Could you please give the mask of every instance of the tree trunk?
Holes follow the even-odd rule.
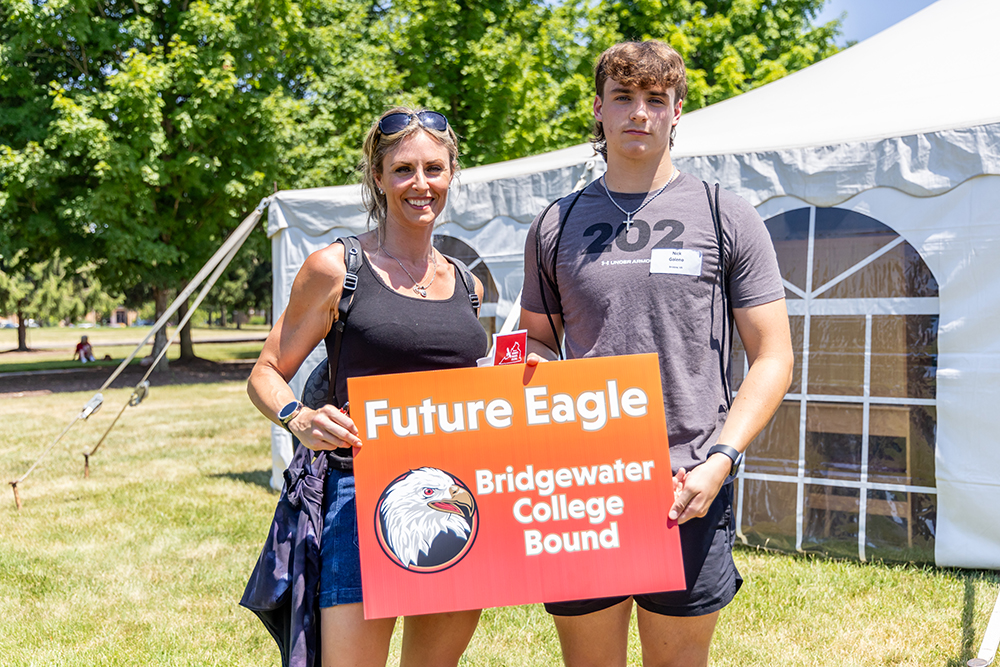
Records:
[[[165,312],[167,307],[168,290],[164,288],[154,287],[153,292],[155,307],[155,319],[158,321]],[[153,360],[157,357],[161,350],[167,345],[166,324],[155,333],[153,349]],[[168,371],[168,360],[165,356],[159,363],[153,373],[164,373]]]
[[[18,344],[17,351],[27,351],[29,350],[26,339],[26,324],[25,315],[22,309],[23,305],[23,302],[18,302],[18,308],[17,312],[18,320]]]
[[[180,359],[189,360],[197,358],[194,352],[191,334],[191,324],[189,320],[182,329],[180,335]],[[188,300],[183,300],[179,307],[178,313],[181,320],[188,314]]]
[[[223,305],[220,309],[220,319],[222,328],[226,328],[227,324],[226,315],[227,314],[226,309]]]

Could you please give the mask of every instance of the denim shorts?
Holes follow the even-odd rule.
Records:
[[[362,593],[354,480],[353,472],[330,469],[325,483],[324,502],[324,521],[321,539],[321,564],[319,606],[323,608],[362,602]]]
[[[733,483],[723,486],[704,517],[693,519],[680,525],[680,537],[687,590],[638,595],[632,596],[638,605],[650,612],[667,616],[690,617],[710,614],[721,609],[732,601],[743,582],[732,558],[732,550],[735,539],[735,528],[732,515]],[[549,614],[560,616],[577,616],[603,610],[627,600],[629,596],[552,603],[544,605]]]

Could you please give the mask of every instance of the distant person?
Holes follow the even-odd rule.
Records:
[[[88,335],[82,335],[80,341],[76,346],[73,359],[76,360],[78,357],[82,364],[95,361],[95,357],[91,345],[88,341]]]
[[[329,450],[330,468],[325,485],[319,600],[323,667],[358,666],[382,667],[386,662],[396,619],[364,619],[354,491],[352,448],[363,445],[353,420],[337,407],[347,402],[347,377],[475,366],[487,349],[487,339],[474,306],[482,299],[483,287],[476,278],[474,301],[458,268],[432,246],[432,236],[458,166],[458,141],[445,116],[437,112],[394,107],[372,124],[364,142],[362,186],[370,221],[378,227],[357,237],[362,258],[352,308],[346,322],[336,376],[335,404],[312,409],[298,401],[288,383],[311,351],[331,334],[346,274],[345,245],[337,241],[307,257],[294,281],[286,310],[274,324],[250,377],[248,392],[257,409],[312,450]],[[444,667],[457,665],[478,624],[480,610],[406,617],[404,624],[400,663]]]
[[[569,359],[657,352],[659,356],[671,460],[674,470],[675,501],[667,516],[678,523],[687,589],[545,604],[555,623],[568,667],[625,667],[629,622],[635,602],[644,665],[704,667],[720,610],[731,601],[742,583],[731,554],[735,532],[731,509],[734,477],[745,450],[774,414],[789,385],[793,361],[782,279],[768,232],[753,206],[731,193],[714,189],[673,166],[670,150],[687,88],[684,61],[675,50],[660,41],[617,44],[602,54],[595,70],[595,145],[608,161],[606,175],[561,201],[532,223],[526,245],[521,324],[528,334],[528,365],[555,358],[564,343]],[[729,401],[730,311],[751,365],[733,402]]]

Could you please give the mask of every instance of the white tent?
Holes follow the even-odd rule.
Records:
[[[796,380],[774,422],[752,447],[739,487],[737,508],[741,538],[748,543],[841,555],[928,560],[947,566],[1000,568],[1000,522],[989,519],[989,507],[1000,505],[1000,444],[991,429],[990,390],[1000,382],[1000,263],[992,258],[1000,246],[1000,47],[992,32],[1000,20],[1000,4],[992,0],[941,0],[896,26],[814,66],[749,93],[682,117],[674,156],[680,168],[739,193],[757,207],[772,233],[785,280],[797,359]],[[466,243],[495,283],[495,301],[487,315],[501,319],[514,307],[522,278],[521,255],[528,223],[545,204],[601,174],[603,162],[585,145],[553,153],[465,171],[438,232]],[[282,310],[295,272],[308,252],[365,227],[356,186],[278,193],[270,204],[268,233],[273,242],[275,312]],[[274,429],[275,468],[281,469],[285,433]]]

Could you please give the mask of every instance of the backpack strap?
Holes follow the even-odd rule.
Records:
[[[449,255],[444,255],[457,269],[456,274],[460,275],[468,293],[471,305],[477,315],[482,304],[476,290],[475,278],[472,272],[464,262]]]
[[[557,345],[557,351],[560,361],[564,358],[558,334],[545,295],[543,280],[554,293],[558,293],[558,285],[556,275],[556,260],[563,230],[571,212],[582,194],[582,189],[575,193],[567,209],[560,219],[553,251],[553,263],[551,269],[551,276],[542,270],[541,226],[550,209],[565,198],[561,198],[554,201],[547,206],[539,217],[539,221],[536,230],[536,268],[538,272],[539,290],[546,316],[553,334],[553,338]]]
[[[353,304],[358,283],[358,272],[362,265],[361,248],[360,243],[355,235],[336,239],[345,246],[345,261],[346,271],[338,308],[338,317],[333,327],[333,341],[326,339],[328,362],[328,375],[329,383],[327,403],[335,403],[336,377],[343,334],[346,324],[349,312]]]
[[[720,183],[715,184],[713,197],[712,188],[708,183],[703,181],[707,197],[715,231],[719,256],[719,277],[720,293],[723,310],[723,337],[720,341],[720,370],[727,408],[732,408],[732,392],[731,383],[726,356],[726,349],[721,342],[728,337],[729,345],[728,349],[732,351],[733,331],[733,316],[729,299],[728,284],[731,266],[726,261],[720,203]]]

